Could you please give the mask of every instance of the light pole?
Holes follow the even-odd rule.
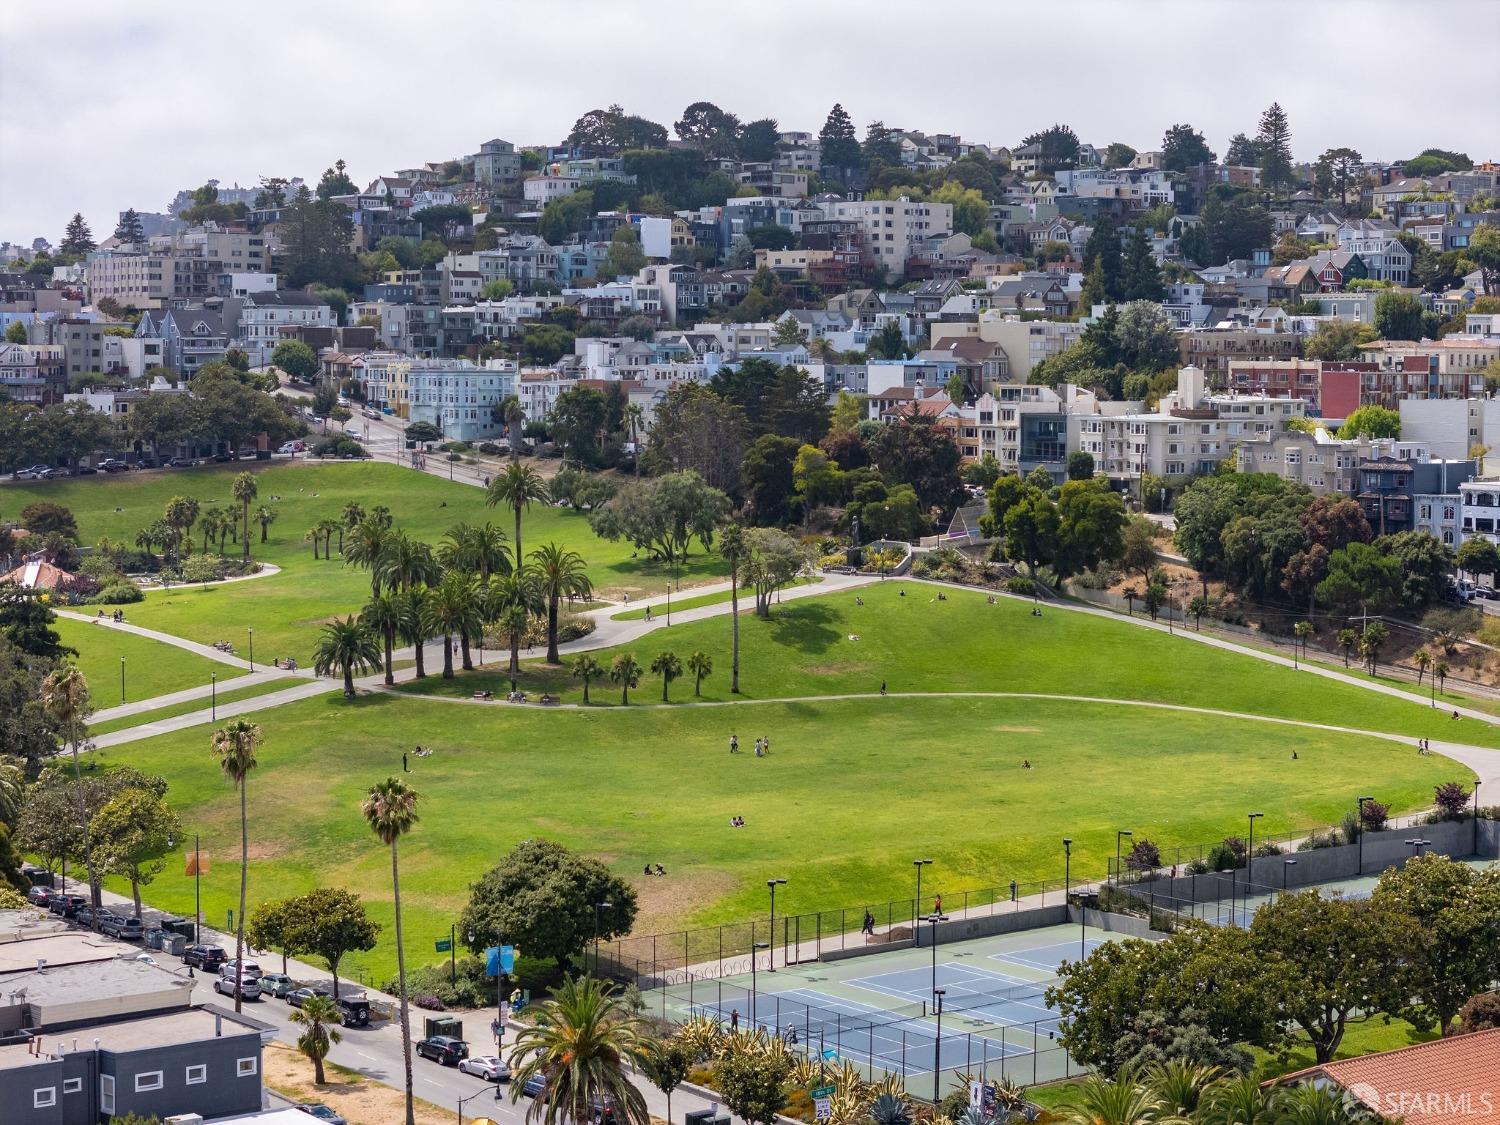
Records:
[[[604,909],[609,909],[613,907],[613,903],[606,901],[593,903],[593,931],[594,961],[594,977],[598,978],[599,962],[599,945],[600,911]]]
[[[125,684],[126,662],[126,658],[122,656],[120,659],[120,696],[121,704],[124,705],[126,701],[126,688]]]
[[[1245,896],[1245,909],[1248,916],[1250,892],[1253,881],[1253,860],[1254,856],[1253,837],[1254,821],[1264,816],[1263,812],[1253,812],[1248,814],[1249,831],[1247,845]],[[1249,925],[1247,916],[1246,925],[1247,930]]]
[[[768,971],[775,972],[774,959],[775,931],[774,927],[775,919],[775,902],[776,886],[785,885],[787,881],[785,878],[772,878],[767,880],[767,884],[770,896],[770,924],[768,938]]]
[[[1288,885],[1289,867],[1297,865],[1298,860],[1294,858],[1288,858],[1283,860],[1283,892],[1286,892]]]
[[[1121,858],[1121,838],[1127,836],[1133,837],[1133,832],[1130,830],[1117,830],[1117,842],[1116,855],[1115,876],[1116,882],[1120,881],[1122,875]]]
[[[201,916],[201,853],[199,841],[199,835],[195,832],[194,839],[194,864],[195,898],[194,943],[199,943],[200,939],[199,935]]]
[[[248,628],[249,646],[249,672],[254,673],[253,644],[253,627]]]
[[[216,671],[211,671],[211,721],[216,722],[216,682],[217,676]]]
[[[944,989],[935,989],[937,1030],[934,1045],[934,1079],[933,1102],[935,1107],[940,1103],[939,1090],[941,1064],[940,1066],[941,1036]]]
[[[752,959],[751,966],[752,974],[751,1007],[750,1015],[752,1027],[758,1027],[757,1014],[757,979],[756,968],[758,959],[757,954],[759,950],[769,948],[769,943],[761,942],[752,942]]]
[[[1363,875],[1363,839],[1365,832],[1362,811],[1365,804],[1376,799],[1371,795],[1357,797],[1358,844],[1358,874]]]
[[[916,895],[913,908],[913,918],[915,923],[920,911],[921,897],[922,867],[932,864],[932,860],[928,858],[912,860],[916,870]]]
[[[937,924],[949,920],[948,916],[935,912],[926,918],[930,925],[930,943],[932,950],[932,966],[931,987],[933,994],[937,996],[938,990],[936,980],[937,954]]]
[[[463,1125],[463,1106],[468,1102],[485,1094],[490,1093],[490,1089],[482,1089],[470,1095],[459,1097],[457,1101],[457,1125]],[[498,1086],[495,1092],[498,1097]]]

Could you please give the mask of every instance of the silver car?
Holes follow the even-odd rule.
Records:
[[[504,1061],[496,1056],[477,1056],[461,1060],[458,1065],[458,1071],[494,1082],[504,1082],[510,1079],[511,1071]]]

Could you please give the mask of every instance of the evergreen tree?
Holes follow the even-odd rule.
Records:
[[[1276,101],[1261,116],[1255,143],[1259,153],[1263,182],[1271,186],[1289,183],[1292,177],[1291,160],[1291,132],[1286,114]]]
[[[1232,166],[1258,166],[1260,162],[1260,152],[1257,142],[1249,138],[1243,133],[1238,133],[1232,137],[1224,159],[1224,164]]]
[[[345,162],[339,158],[331,168],[325,170],[316,189],[317,197],[321,200],[326,200],[336,196],[358,194],[358,188],[347,174]]]
[[[819,135],[820,139],[823,166],[837,171],[843,178],[862,167],[862,155],[851,118],[841,105],[836,103],[830,111]]]
[[[1090,312],[1095,304],[1108,303],[1102,258],[1096,257],[1092,265],[1088,268],[1080,294],[1079,311],[1085,313]]]
[[[129,244],[137,244],[145,242],[145,235],[142,222],[137,212],[132,208],[122,213],[116,228],[113,233],[113,237],[119,242]]]
[[[877,120],[869,124],[862,150],[864,161],[868,167],[878,164],[897,165],[901,163],[900,137],[896,131],[885,126],[883,122]]]
[[[1138,225],[1131,233],[1125,253],[1123,272],[1123,287],[1125,300],[1145,300],[1157,302],[1162,300],[1165,292],[1160,271],[1143,227]]]
[[[67,225],[59,251],[61,256],[77,258],[93,250],[96,246],[89,227],[80,212],[75,214]]]
[[[1215,154],[1207,145],[1203,135],[1192,128],[1191,124],[1174,124],[1164,134],[1162,145],[1162,164],[1168,170],[1184,172],[1191,166],[1204,163],[1212,163],[1215,159]]]
[[[1123,272],[1120,242],[1118,228],[1108,216],[1100,216],[1085,246],[1083,263],[1086,275],[1097,267],[1101,276],[1103,291],[1103,299],[1113,302],[1123,299]]]

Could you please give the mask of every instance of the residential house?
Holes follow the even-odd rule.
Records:
[[[222,306],[214,308],[200,307],[171,308],[161,312],[144,311],[136,327],[136,338],[160,341],[162,363],[189,380],[205,362],[221,361],[230,344],[234,331],[232,323],[226,324],[225,310]]]
[[[13,402],[47,405],[61,402],[68,386],[68,374],[62,345],[46,344],[17,344],[0,341],[0,396]]]
[[[314,326],[333,327],[336,322],[332,307],[321,298],[301,290],[249,293],[239,303],[238,329],[234,343],[249,353],[251,367],[270,365],[274,347],[285,338],[283,329],[293,326]]]
[[[1475,476],[1477,463],[1472,460],[1424,460],[1412,455],[1408,447],[1405,456],[1385,454],[1360,460],[1354,496],[1377,535],[1393,534],[1415,529],[1418,495],[1447,495],[1459,490],[1461,485]]]
[[[478,441],[502,434],[504,426],[497,416],[498,408],[516,389],[516,367],[507,361],[493,361],[481,367],[465,359],[448,360],[421,360],[412,362],[405,372],[408,413],[411,422],[427,422],[438,428],[447,440]]]
[[[979,313],[975,322],[933,322],[930,328],[932,349],[943,347],[948,339],[970,337],[998,345],[1004,355],[1008,378],[1013,382],[1025,382],[1036,364],[1060,353],[1081,338],[1086,326],[1073,321],[1022,320],[998,308]]]
[[[479,152],[471,157],[474,178],[477,183],[491,187],[498,193],[505,194],[512,192],[520,180],[522,167],[520,155],[512,143],[498,138],[481,143]]]
[[[581,185],[581,180],[575,176],[550,173],[528,177],[523,184],[523,196],[527,202],[541,208],[554,201],[573,194],[578,191]]]

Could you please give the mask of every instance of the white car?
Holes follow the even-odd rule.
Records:
[[[363,428],[352,422],[345,425],[343,429],[345,436],[357,439],[363,437]]]
[[[305,444],[299,441],[288,441],[279,446],[277,452],[281,454],[292,454],[305,451]]]
[[[261,991],[258,977],[252,978],[247,976],[239,985],[239,990],[243,999],[250,1000],[260,999]],[[228,996],[233,996],[236,991],[236,983],[232,976],[219,978],[214,984],[214,988],[217,993]]]
[[[247,982],[251,980],[258,980],[263,974],[259,964],[246,960],[243,967],[243,979]],[[220,978],[232,980],[236,975],[237,962],[232,959],[223,964],[220,968]]]
[[[512,1071],[501,1058],[494,1056],[479,1056],[462,1059],[458,1064],[458,1071],[490,1081],[497,1082],[509,1081]]]

